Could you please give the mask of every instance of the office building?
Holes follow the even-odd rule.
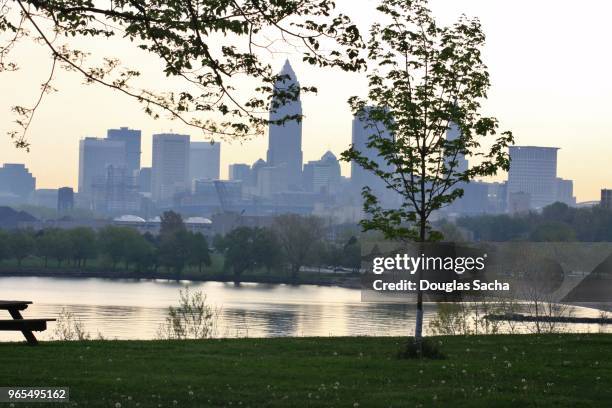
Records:
[[[322,194],[336,194],[340,187],[341,175],[339,162],[333,152],[327,151],[321,158],[320,160],[308,162],[304,167],[303,177],[304,181],[304,189],[307,191]]]
[[[152,182],[152,197],[154,201],[161,202],[168,202],[172,200],[175,194],[190,191],[191,187],[191,181],[189,177],[190,141],[190,135],[170,134],[153,134]]]
[[[140,209],[140,197],[135,179],[132,172],[126,167],[117,167],[111,165],[107,167],[105,176],[98,176],[93,186],[93,210],[98,213],[113,214],[121,214],[138,212]]]
[[[537,209],[542,208],[553,203],[557,200],[557,154],[558,148],[554,147],[519,146],[511,146],[509,149],[511,162],[508,177],[507,189],[510,208],[510,195],[517,193],[523,193],[529,196],[529,202],[530,208]],[[525,203],[525,199],[521,198],[519,208]]]
[[[26,200],[35,189],[36,183],[36,179],[23,164],[7,163],[0,167],[0,193],[14,196],[18,201],[23,202]]]
[[[145,193],[150,193],[152,184],[152,167],[142,167],[138,173],[138,183],[137,181],[139,191]]]
[[[31,193],[28,201],[30,205],[52,209],[57,209],[58,193],[58,189],[36,189]]]
[[[190,181],[207,179],[212,180],[217,180],[220,176],[220,154],[221,144],[218,142],[213,143],[207,142],[191,142],[190,145],[189,173]]]
[[[73,188],[69,187],[62,187],[58,189],[57,200],[57,210],[60,214],[72,211],[74,207],[74,193]]]
[[[112,140],[100,138],[87,137],[79,142],[79,166],[78,189],[80,195],[84,197],[93,191],[93,183],[101,177],[106,177],[107,166],[126,167],[126,146],[124,141]]]
[[[569,206],[576,206],[576,199],[573,194],[573,181],[560,178],[557,178],[557,182],[556,201],[567,204]]]
[[[289,186],[288,182],[289,178],[287,167],[284,163],[278,166],[266,166],[259,168],[257,174],[257,195],[267,198],[272,198],[277,193],[287,191]]]
[[[612,210],[612,189],[601,189],[601,195],[600,206],[605,209]]]
[[[302,167],[303,163],[302,142],[302,122],[295,120],[288,120],[281,124],[270,124],[269,131],[267,158],[267,165],[271,167],[285,166],[287,174],[287,184],[288,188],[296,190],[300,188],[302,183]],[[299,84],[295,73],[287,59],[279,75],[283,78],[274,84],[275,92],[281,92],[294,95],[298,92],[297,100],[283,100],[277,97],[273,98],[270,110],[270,122],[277,121],[287,118],[302,115],[302,105],[299,96]]]
[[[252,177],[250,165],[241,163],[237,163],[229,165],[229,179],[233,181],[241,181],[246,184],[252,184]]]
[[[107,129],[107,139],[115,141],[121,141],[125,143],[126,149],[126,156],[125,165],[131,175],[134,175],[140,169],[141,153],[141,130],[130,129],[126,127],[121,127],[118,129]]]

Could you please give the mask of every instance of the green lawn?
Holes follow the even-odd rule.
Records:
[[[217,340],[174,342],[156,341],[106,341],[45,343],[36,348],[17,344],[0,344],[0,386],[70,386],[71,400],[80,406],[107,407],[167,407],[415,407],[612,407],[612,335],[577,335],[437,337],[448,358],[434,361],[397,360],[396,354],[402,340],[397,338],[301,338]],[[30,406],[41,407],[46,405],[37,403]]]

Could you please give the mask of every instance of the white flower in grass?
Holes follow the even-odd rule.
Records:
[[[121,408],[122,406],[120,402],[116,402],[115,404],[115,408]]]

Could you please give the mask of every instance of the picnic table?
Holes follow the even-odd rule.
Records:
[[[0,310],[7,310],[13,319],[4,320],[0,320],[0,331],[21,331],[30,346],[38,344],[37,340],[33,333],[35,331],[42,331],[46,330],[48,321],[55,321],[55,319],[24,319],[21,313],[24,310],[33,302],[29,301],[14,301],[0,300]]]

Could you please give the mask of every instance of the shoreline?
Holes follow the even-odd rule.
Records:
[[[361,289],[360,278],[357,276],[334,277],[329,279],[309,279],[300,278],[296,281],[287,278],[276,276],[254,276],[246,275],[242,277],[237,282],[232,275],[210,275],[203,279],[186,273],[178,278],[173,274],[169,273],[143,273],[119,271],[94,271],[76,270],[50,271],[35,269],[20,269],[0,270],[0,277],[31,277],[54,278],[89,278],[110,279],[155,280],[159,279],[173,281],[179,281],[186,280],[196,282],[222,282],[275,284],[282,285],[308,285],[334,287],[338,287],[350,289]]]

